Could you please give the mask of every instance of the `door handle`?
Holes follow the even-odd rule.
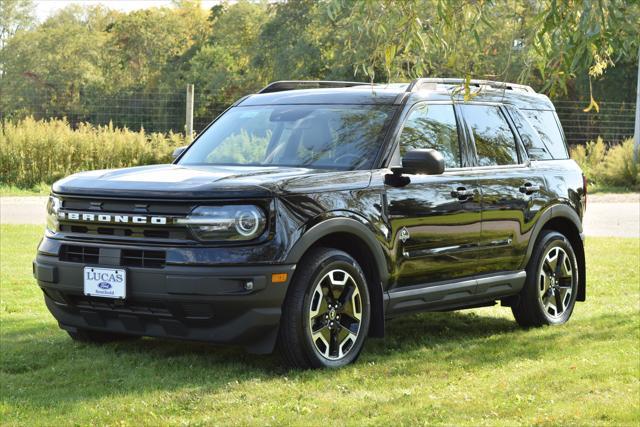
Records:
[[[528,182],[519,188],[519,192],[529,195],[534,193],[540,191],[541,187],[540,185],[534,184]]]
[[[474,191],[473,190],[469,190],[464,187],[459,187],[457,188],[451,192],[452,197],[456,198],[461,201],[465,201],[470,200],[472,199],[474,195]]]

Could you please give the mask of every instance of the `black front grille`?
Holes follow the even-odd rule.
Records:
[[[60,260],[70,262],[84,263],[97,264],[99,261],[99,248],[93,247],[80,246],[72,245],[62,245],[60,252]]]
[[[166,261],[166,251],[150,250],[122,249],[120,256],[120,265],[130,267],[155,268],[164,268]],[[66,245],[61,245],[60,255],[59,257],[61,261],[73,262],[87,264],[99,264],[100,252],[100,248],[96,247],[75,245]]]
[[[161,268],[165,266],[166,254],[164,251],[140,250],[122,250],[121,257],[121,265],[133,267],[154,268]]]
[[[194,239],[187,227],[169,222],[165,225],[147,223],[139,224],[125,222],[121,223],[84,221],[76,221],[62,218],[59,227],[60,232],[72,235],[71,238],[78,240],[101,240],[105,241],[124,240],[137,240],[149,242],[156,239],[157,243],[169,241],[178,244],[193,241]],[[95,199],[69,196],[63,196],[63,212],[77,212],[98,215],[125,215],[158,216],[171,218],[187,216],[195,206],[193,202],[146,200]]]
[[[175,227],[155,228],[140,226],[98,226],[95,224],[85,226],[73,225],[66,223],[60,223],[60,231],[65,233],[82,234],[97,238],[101,236],[106,236],[130,238],[145,239],[153,239],[164,240],[168,239],[181,240],[190,240],[191,236],[185,227]]]

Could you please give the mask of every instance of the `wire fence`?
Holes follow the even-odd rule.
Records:
[[[17,120],[29,116],[39,119],[66,119],[73,128],[80,123],[90,123],[94,125],[111,125],[136,131],[142,129],[148,132],[174,132],[185,133],[186,117],[186,90],[145,92],[139,91],[120,92],[115,94],[109,94],[96,90],[82,89],[70,96],[67,91],[56,91],[50,88],[40,88],[32,91],[24,91],[18,96],[7,96],[4,102],[0,99],[0,117],[3,123],[9,120]],[[193,130],[200,132],[216,117],[228,107],[227,103],[217,102],[215,95],[195,92]]]
[[[143,129],[150,132],[185,132],[186,102],[186,90],[143,92],[122,92],[110,95],[96,90],[85,89],[77,90],[71,95],[66,95],[69,91],[55,91],[50,88],[35,88],[15,96],[6,96],[0,103],[0,117],[3,123],[7,120],[14,120],[29,116],[39,119],[66,118],[73,127],[84,121],[96,125],[107,125],[111,123],[114,127],[125,127],[132,130]],[[614,145],[634,135],[635,104],[628,102],[600,102],[600,111],[583,112],[587,103],[583,101],[556,100],[554,103],[569,145],[580,144],[602,137],[607,144]],[[217,100],[221,98],[216,94],[200,92],[196,88],[194,100],[194,130],[199,133],[216,117],[227,108],[227,104]]]
[[[569,145],[582,144],[589,141],[593,141],[600,137],[609,145],[617,144],[628,138],[633,138],[635,118],[635,104],[627,102],[599,102],[600,108],[598,112],[592,111],[588,112],[582,111],[587,104],[583,101],[576,101],[556,100],[554,104],[562,125]]]

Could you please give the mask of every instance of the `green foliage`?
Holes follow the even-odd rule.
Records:
[[[211,102],[229,102],[242,95],[258,89],[266,84],[268,78],[263,72],[263,68],[253,66],[252,59],[261,49],[259,41],[260,30],[269,18],[267,5],[263,3],[253,4],[246,1],[239,2],[223,10],[218,17],[212,20],[208,41],[198,49],[187,65],[188,70],[185,74],[185,80],[196,85],[197,89],[210,95]]]
[[[4,48],[6,41],[19,31],[31,28],[35,22],[34,15],[34,5],[32,0],[3,0],[0,9],[0,49]]]
[[[588,142],[585,146],[576,146],[571,148],[571,157],[579,164],[588,180],[589,184],[596,188],[609,186],[616,187],[623,187],[629,189],[640,189],[640,165],[638,161],[634,159],[634,144],[632,139],[628,139],[621,144],[608,148],[600,137],[595,141]]]
[[[124,14],[99,7],[69,6],[32,29],[28,0],[4,0],[1,17],[9,29],[5,46],[0,53],[3,75],[0,81],[0,107],[6,116],[28,114],[36,108],[46,114],[61,110],[69,117],[73,114],[87,117],[116,94],[133,91],[145,93],[182,89],[186,83],[195,83],[198,93],[205,95],[201,113],[210,103],[228,103],[274,79],[356,79],[377,81],[406,80],[418,76],[457,76],[527,82],[551,94],[569,92],[575,78],[598,78],[614,64],[634,67],[639,41],[640,2],[625,2],[621,0],[508,2],[459,0],[340,0],[269,2],[242,1],[219,4],[206,14],[198,1],[175,1],[173,7],[149,8]],[[27,105],[38,93],[42,106]],[[176,108],[172,103],[162,102],[157,109]]]
[[[0,418],[5,426],[74,426],[97,425],[132,426],[284,425],[301,426],[335,425],[354,426],[383,426],[444,425],[467,426],[564,425],[637,426],[640,420],[639,313],[639,239],[588,238],[586,242],[587,270],[587,302],[577,304],[571,320],[567,325],[525,330],[517,327],[508,308],[499,306],[458,312],[418,314],[389,321],[385,339],[370,339],[357,363],[340,370],[288,371],[279,367],[277,357],[249,355],[240,349],[169,340],[145,339],[96,346],[72,342],[48,312],[31,272],[31,262],[44,227],[40,226],[1,225],[0,232],[0,279],[2,295],[0,302],[0,385]]]
[[[116,168],[170,162],[173,149],[185,144],[184,137],[180,134],[170,133],[166,135],[155,133],[147,134],[142,130],[138,132],[106,126],[93,126],[89,124],[82,124],[76,129],[72,129],[65,120],[36,121],[30,117],[15,123],[7,122],[0,137],[0,184],[27,188],[43,183],[50,184],[56,180],[78,171]]]
[[[599,77],[618,60],[625,58],[635,58],[638,50],[640,10],[639,4],[618,0],[586,1],[582,2],[546,0],[535,2],[513,2],[442,0],[408,0],[400,2],[385,0],[354,2],[347,0],[331,0],[328,5],[328,15],[344,30],[344,50],[353,59],[356,72],[375,80],[382,81],[406,76],[439,75],[469,76],[532,83],[554,96],[568,91],[568,85],[576,75],[584,73],[594,78]]]
[[[116,87],[141,88],[152,90],[167,86],[173,90],[175,86],[172,80],[181,76],[181,69],[191,50],[203,44],[209,32],[206,13],[201,9],[198,2],[183,2],[176,8],[149,8],[134,11],[120,17],[107,27],[108,40],[105,47],[108,56],[112,59],[105,69],[109,83],[116,83]]]
[[[640,188],[640,162],[634,159],[634,143],[632,139],[628,139],[621,144],[612,147],[608,150],[605,162],[604,179],[604,183],[614,186],[624,186],[632,188]]]

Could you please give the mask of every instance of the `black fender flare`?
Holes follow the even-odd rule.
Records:
[[[372,227],[368,226],[364,219],[358,220],[351,217],[332,217],[321,221],[309,228],[293,246],[289,251],[284,262],[286,264],[297,264],[305,253],[318,241],[322,238],[331,234],[338,233],[346,233],[355,235],[365,243],[373,255],[377,272],[382,286],[388,281],[389,276],[388,263],[380,243],[376,238]]]
[[[551,206],[545,210],[537,221],[533,229],[530,237],[524,262],[521,268],[525,268],[529,261],[539,234],[545,226],[551,219],[558,218],[564,218],[569,220],[577,229],[579,234],[582,235],[583,231],[581,219],[575,211],[570,206],[561,204]]]
[[[554,204],[546,209],[536,223],[532,230],[527,249],[526,255],[521,268],[525,269],[530,259],[539,235],[551,219],[561,218],[566,219],[574,225],[578,233],[579,239],[582,246],[574,249],[578,258],[579,266],[579,280],[577,301],[584,301],[586,298],[586,273],[584,253],[584,233],[581,219],[574,209],[570,205],[562,204]]]
[[[331,212],[330,215],[342,215],[328,218],[324,217],[318,217],[315,224],[309,227],[291,249],[286,258],[286,263],[297,264],[307,251],[323,237],[336,233],[346,233],[361,239],[373,255],[374,272],[377,276],[379,283],[373,284],[370,289],[372,304],[379,308],[372,313],[369,336],[383,338],[385,331],[385,288],[389,280],[389,264],[381,243],[376,237],[376,231],[372,224],[362,217],[351,212]]]

